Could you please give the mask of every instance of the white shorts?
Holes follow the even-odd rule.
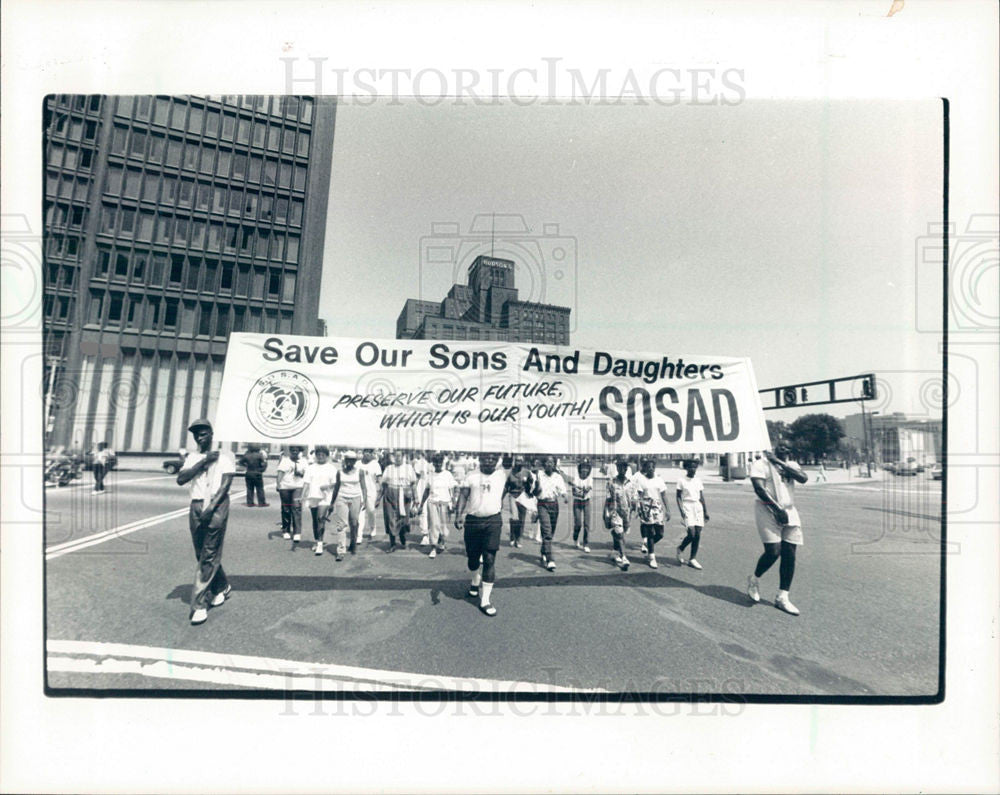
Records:
[[[704,527],[704,509],[701,501],[682,501],[682,517],[687,528]]]
[[[778,543],[783,541],[796,545],[804,544],[800,517],[795,507],[787,509],[789,523],[783,526],[778,523],[771,511],[759,499],[755,503],[755,520],[760,537],[763,543]]]

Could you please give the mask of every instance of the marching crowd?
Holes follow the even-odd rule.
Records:
[[[399,451],[343,450],[335,464],[329,447],[318,445],[309,450],[294,445],[284,449],[277,464],[276,489],[281,505],[281,535],[295,545],[302,541],[304,508],[309,510],[314,555],[322,556],[327,548],[327,525],[333,522],[335,560],[357,553],[360,542],[378,537],[376,516],[380,507],[389,553],[405,548],[417,531],[430,559],[445,551],[452,527],[461,534],[472,579],[468,592],[486,616],[497,615],[491,596],[503,528],[502,512],[507,507],[510,547],[521,548],[526,537],[540,544],[539,563],[550,572],[557,568],[553,543],[561,504],[572,504],[573,545],[589,554],[594,509],[594,465],[588,458],[560,470],[553,455],[530,458],[493,453],[415,452],[409,457]],[[199,450],[186,456],[176,482],[191,487],[190,527],[198,562],[191,602],[191,623],[206,621],[209,607],[221,606],[232,591],[220,562],[228,516],[230,484],[237,470],[231,454],[213,448],[211,423],[201,418],[189,426]],[[760,601],[758,578],[780,559],[780,589],[774,605],[792,615],[800,613],[787,598],[795,563],[795,548],[802,543],[801,524],[793,503],[794,486],[807,478],[782,445],[754,462],[750,475],[757,498],[754,518],[765,549],[746,585],[749,600]],[[612,538],[614,564],[626,572],[630,565],[625,537],[637,522],[641,555],[650,568],[657,568],[656,548],[671,517],[671,488],[657,473],[654,458],[617,459],[607,463],[605,498],[600,508],[601,521]],[[697,557],[708,511],[697,459],[687,459],[672,493],[686,532],[675,550],[677,563],[701,570]],[[245,470],[247,506],[267,506],[263,483],[268,457],[254,446],[240,458]]]

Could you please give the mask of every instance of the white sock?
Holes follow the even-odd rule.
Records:
[[[788,591],[786,590],[779,590],[778,593],[777,598],[780,599],[787,599],[788,597]]]
[[[487,606],[490,602],[490,596],[494,583],[482,583],[481,598],[481,606]]]
[[[481,584],[482,578],[481,571],[477,570],[473,575],[471,583],[472,587],[477,587]]]

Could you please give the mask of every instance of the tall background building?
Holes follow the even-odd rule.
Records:
[[[45,171],[44,296],[46,375],[46,424],[48,445],[86,448],[103,439],[120,452],[173,452],[187,442],[186,425],[199,415],[214,419],[229,332],[320,334],[318,307],[336,111],[334,98],[287,96],[118,96],[53,95],[44,100]]]
[[[518,300],[518,291],[514,282],[515,261],[482,255],[474,259],[468,270],[468,284],[453,284],[443,301],[407,300],[397,320],[395,337],[402,339],[498,340],[559,345],[569,345],[569,328],[570,308],[547,304]]]

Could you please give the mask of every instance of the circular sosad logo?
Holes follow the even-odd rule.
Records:
[[[260,432],[275,438],[287,438],[297,434],[309,426],[316,417],[319,406],[319,393],[313,382],[306,375],[290,370],[277,370],[259,378],[250,391],[247,401],[247,415],[252,426]]]

